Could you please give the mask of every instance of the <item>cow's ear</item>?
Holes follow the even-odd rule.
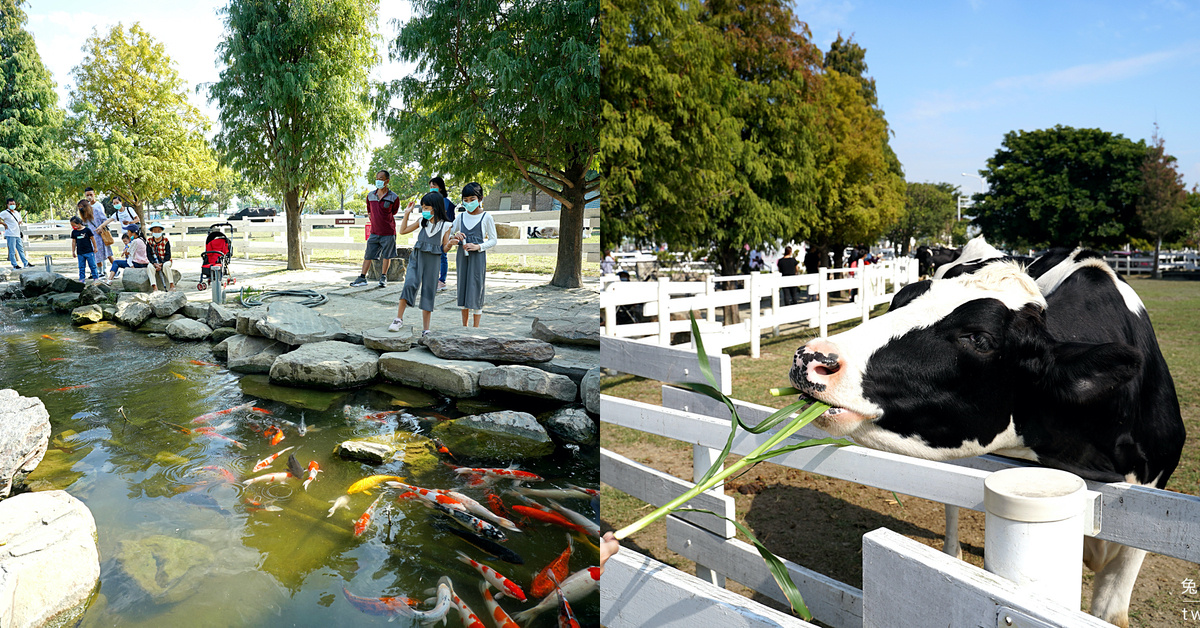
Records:
[[[1142,361],[1140,353],[1132,346],[1122,343],[1087,344],[1083,343],[1056,343],[1051,348],[1049,360],[1040,382],[1043,388],[1062,401],[1070,403],[1087,404],[1101,399],[1137,376],[1141,369]]]
[[[905,286],[898,291],[894,296],[888,310],[890,312],[906,305],[918,297],[926,293],[931,287],[931,280],[922,280]]]

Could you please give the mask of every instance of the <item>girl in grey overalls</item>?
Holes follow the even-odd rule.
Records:
[[[448,250],[449,227],[444,204],[439,193],[429,193],[421,198],[422,220],[409,222],[414,207],[410,204],[398,229],[398,234],[407,234],[420,229],[419,234],[410,257],[403,288],[399,301],[397,316],[389,327],[389,331],[399,331],[403,325],[402,317],[407,307],[415,301],[419,289],[424,335],[429,333],[431,314],[434,308],[442,252]]]
[[[460,245],[456,260],[458,305],[462,310],[463,327],[467,326],[470,313],[474,313],[474,327],[479,327],[484,299],[484,289],[486,270],[486,251],[497,243],[497,235],[493,217],[482,210],[481,203],[483,195],[482,186],[473,182],[464,187],[462,195],[463,204],[460,211],[456,212],[449,246]]]

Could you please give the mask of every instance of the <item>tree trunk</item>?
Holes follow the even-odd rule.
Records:
[[[1159,256],[1163,239],[1160,235],[1156,241],[1156,245],[1154,255],[1151,278],[1155,279],[1159,279],[1161,278],[1159,266]]]
[[[571,183],[564,191],[565,200],[562,204],[559,227],[559,239],[556,266],[550,285],[562,288],[577,288],[582,286],[582,259],[583,245],[582,241],[585,197],[584,189],[586,182],[587,168],[585,163],[577,160],[564,172]]]
[[[305,266],[302,252],[300,235],[301,229],[301,209],[298,189],[293,188],[284,192],[284,206],[287,224],[287,248],[288,270],[305,270]]]

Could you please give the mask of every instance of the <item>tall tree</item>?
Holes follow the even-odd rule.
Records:
[[[422,147],[442,171],[470,180],[479,175],[497,178],[513,173],[563,204],[557,262],[550,285],[577,288],[582,282],[582,240],[585,197],[598,187],[596,126],[599,114],[599,5],[594,0],[414,0],[412,19],[403,25],[390,47],[393,60],[416,63],[418,72],[381,90],[380,113],[396,141]],[[401,106],[392,109],[390,99],[399,96]]]
[[[1136,204],[1142,189],[1141,167],[1148,153],[1144,141],[1135,142],[1122,136],[1097,129],[1079,129],[1060,125],[1050,129],[1008,132],[1001,146],[980,173],[989,182],[989,191],[975,196],[974,222],[990,240],[1014,248],[1082,245],[1104,247],[1122,245],[1137,227]]]
[[[73,71],[75,86],[70,95],[71,115],[66,124],[79,159],[74,171],[77,187],[87,185],[122,196],[142,216],[145,202],[163,198],[176,188],[207,187],[216,173],[216,161],[203,134],[210,124],[199,110],[187,101],[187,83],[181,79],[162,45],[136,22],[127,30],[119,23],[106,34],[93,33],[85,45],[85,58]]]
[[[40,212],[48,209],[51,203],[56,181],[66,167],[66,154],[59,142],[64,113],[59,106],[54,83],[37,50],[33,37],[25,28],[27,16],[21,7],[23,0],[0,0],[0,120],[0,198],[14,198],[28,211]]]
[[[851,39],[845,39],[839,34],[837,39],[831,43],[830,50],[825,54],[823,66],[826,71],[833,70],[845,76],[857,79],[864,102],[877,111],[882,119],[884,112],[878,107],[878,97],[875,78],[867,76],[866,49]],[[902,165],[890,145],[889,139],[891,134],[889,129],[888,136],[884,138],[884,154],[889,168],[893,173],[903,177]]]
[[[918,183],[910,182],[906,184],[905,206],[894,228],[888,234],[890,240],[902,243],[901,255],[906,256],[910,253],[911,243],[914,239],[921,244],[937,242],[951,233],[955,221],[957,208],[956,200],[958,188],[948,183]]]
[[[300,243],[301,211],[308,194],[327,185],[352,168],[354,149],[364,141],[370,120],[368,72],[379,61],[372,38],[378,5],[375,0],[231,0],[222,12],[227,33],[217,50],[224,67],[217,82],[209,86],[208,95],[220,108],[221,129],[216,138],[217,147],[230,165],[253,183],[281,194],[287,219],[288,269],[305,268]]]
[[[1187,207],[1188,195],[1182,176],[1176,169],[1176,158],[1166,153],[1164,139],[1159,136],[1156,123],[1154,133],[1144,161],[1141,165],[1142,189],[1137,202],[1137,213],[1142,229],[1155,241],[1155,251],[1151,278],[1160,278],[1159,256],[1164,238],[1182,232],[1195,221]]]

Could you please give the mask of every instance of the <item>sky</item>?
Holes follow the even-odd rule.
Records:
[[[1200,1],[995,2],[987,0],[943,2],[872,2],[799,0],[792,5],[799,19],[809,25],[814,42],[826,51],[839,34],[851,37],[866,49],[867,74],[876,79],[879,102],[894,133],[891,143],[910,181],[948,182],[977,193],[982,182],[961,173],[976,174],[1001,147],[1005,133],[1063,126],[1094,128],[1149,142],[1157,122],[1168,153],[1175,156],[1188,189],[1200,182]]]
[[[218,109],[211,105],[204,94],[195,92],[196,86],[216,81],[219,77],[216,48],[224,36],[224,24],[217,11],[226,4],[226,0],[27,0],[24,7],[29,19],[27,28],[33,35],[43,61],[57,84],[60,105],[66,108],[72,82],[72,69],[82,61],[85,41],[96,30],[104,34],[120,22],[127,28],[136,21],[164,46],[181,77],[187,82],[190,101],[208,116],[216,128]],[[384,0],[380,5],[378,29],[384,37],[379,40],[381,63],[371,73],[371,80],[392,80],[406,75],[413,70],[410,65],[391,62],[387,57],[385,41],[391,41],[397,31],[391,20],[407,20],[411,14],[411,4],[406,0]],[[386,135],[379,129],[372,129],[371,142],[373,147],[387,143]]]

